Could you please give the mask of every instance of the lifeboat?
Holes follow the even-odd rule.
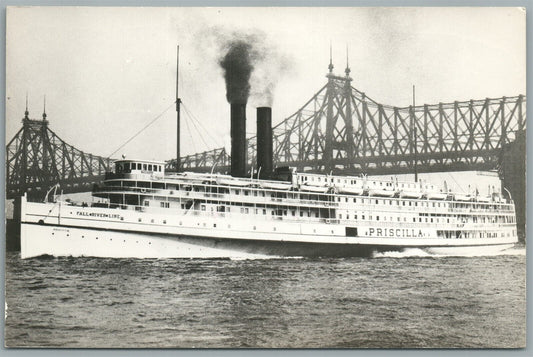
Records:
[[[393,197],[396,193],[397,192],[393,190],[375,189],[368,189],[370,190],[368,192],[370,196],[390,197]]]
[[[471,201],[472,199],[471,195],[469,194],[454,194],[454,199],[457,201]]]
[[[484,196],[480,196],[475,198],[477,202],[487,203],[491,202],[492,198],[490,197]]]
[[[403,198],[408,198],[417,199],[421,197],[422,196],[422,192],[418,191],[403,191],[403,189],[400,193],[400,197]]]
[[[430,192],[426,194],[428,199],[435,200],[445,200],[448,196],[448,194],[447,193],[435,192]]]
[[[357,195],[362,195],[364,191],[363,187],[345,186],[343,187],[337,187],[337,191],[340,193],[350,194]]]
[[[300,185],[300,189],[306,191],[321,193],[325,193],[328,191],[329,187],[325,186],[320,186],[304,184],[302,185]]]
[[[292,184],[291,183],[283,182],[264,181],[259,183],[262,188],[274,189],[279,190],[287,190],[291,188],[292,186]]]
[[[233,178],[217,178],[216,181],[218,185],[234,186],[243,187],[249,186],[253,183],[249,180],[245,180]]]

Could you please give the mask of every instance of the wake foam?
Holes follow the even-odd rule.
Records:
[[[437,255],[435,255],[427,252],[419,248],[409,248],[402,251],[373,252],[372,258],[399,258],[420,257],[432,257]]]
[[[249,254],[251,255],[247,255],[230,257],[228,258],[232,261],[254,260],[277,260],[296,259],[302,259],[305,257],[299,256],[285,256],[267,255]]]
[[[423,257],[429,257],[433,258],[444,257],[465,257],[498,256],[526,256],[526,249],[522,246],[515,246],[507,249],[496,251],[498,250],[483,249],[486,247],[479,247],[471,249],[466,249],[458,247],[457,248],[451,247],[443,249],[435,248],[422,249],[420,248],[408,248],[401,251],[373,252],[372,258],[400,258]]]

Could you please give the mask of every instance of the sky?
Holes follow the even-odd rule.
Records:
[[[83,151],[97,155],[143,159],[167,160],[175,157],[176,115],[174,106],[176,81],[176,46],[180,47],[179,94],[182,100],[182,154],[190,154],[227,145],[229,141],[230,119],[222,69],[219,65],[224,41],[230,37],[256,35],[267,54],[252,77],[252,92],[247,109],[247,133],[255,136],[255,107],[267,104],[259,89],[267,80],[273,83],[273,123],[277,124],[298,110],[325,84],[331,43],[334,71],[343,75],[348,55],[353,86],[379,103],[407,107],[412,101],[412,85],[416,85],[416,104],[425,104],[526,94],[526,49],[525,10],[517,8],[159,8],[45,7],[11,7],[7,12],[6,91],[6,142],[21,128],[27,94],[30,118],[41,119],[44,97],[50,127],[59,137]],[[157,117],[154,123],[123,147],[124,143]]]

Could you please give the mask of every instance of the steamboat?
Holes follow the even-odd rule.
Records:
[[[517,241],[514,203],[495,190],[488,196],[470,195],[439,188],[427,182],[410,182],[393,179],[372,179],[362,176],[340,176],[298,172],[292,168],[277,168],[268,173],[272,153],[258,146],[258,163],[263,161],[255,176],[191,173],[165,173],[165,163],[140,160],[117,160],[114,172],[107,173],[104,181],[93,189],[93,202],[89,204],[70,202],[54,194],[52,202],[29,202],[24,196],[21,201],[21,257],[27,258],[41,255],[154,258],[237,258],[275,256],[336,256],[370,256],[376,252],[399,251],[409,248],[420,248],[435,254],[462,254],[495,252],[512,247]]]
[[[44,202],[30,202],[25,195],[21,200],[21,258],[28,258],[42,255],[135,258],[214,258],[370,256],[378,252],[419,248],[434,254],[482,254],[500,251],[512,247],[517,241],[515,210],[510,194],[504,195],[493,188],[487,196],[453,192],[426,182],[405,182],[392,178],[380,179],[357,176],[341,176],[303,172],[287,167],[273,168],[271,108],[257,107],[257,167],[249,173],[246,167],[246,104],[238,101],[231,103],[231,174],[179,172],[165,172],[165,163],[145,160],[116,160],[113,172],[108,172],[103,182],[92,190],[92,203],[75,203],[49,191]],[[179,99],[176,94],[178,118],[178,159],[179,155]]]
[[[461,254],[472,252],[499,251],[513,246],[517,241],[514,206],[496,193],[484,199],[457,197],[451,192],[444,195],[430,184],[373,180],[357,177],[345,177],[300,173],[293,171],[283,172],[288,181],[235,178],[230,176],[188,173],[164,175],[164,163],[129,160],[116,161],[116,172],[108,174],[102,185],[94,190],[93,195],[102,201],[89,204],[79,204],[58,199],[53,202],[29,202],[23,196],[21,207],[21,256],[25,258],[42,255],[155,258],[206,258],[270,256],[367,256],[380,251],[393,251],[416,247],[438,254]],[[402,197],[402,190],[419,193],[420,198]]]

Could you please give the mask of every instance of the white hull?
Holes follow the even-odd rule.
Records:
[[[151,258],[155,259],[174,258],[260,258],[265,256],[237,250],[220,249],[215,247],[216,243],[214,240],[211,246],[189,243],[186,238],[127,232],[104,231],[81,228],[46,226],[30,224],[21,224],[21,259],[45,255],[82,257],[135,258]]]
[[[370,256],[377,251],[400,251],[406,248],[436,249],[436,252],[446,248],[462,248],[477,251],[481,248],[504,249],[516,242],[516,237],[507,237],[505,233],[511,230],[512,226],[497,228],[498,238],[440,238],[436,236],[437,228],[431,226],[420,228],[413,225],[383,228],[371,222],[356,222],[348,224],[300,221],[254,219],[250,217],[189,214],[165,214],[116,209],[84,207],[41,203],[29,203],[22,199],[21,256],[27,258],[41,255],[110,257],[117,258],[253,258],[268,256]],[[357,225],[355,236],[349,233],[349,228]]]
[[[244,258],[248,259],[289,256],[293,257],[306,256],[371,256],[377,252],[398,251],[419,247],[431,254],[439,255],[464,256],[492,255],[512,247],[514,243],[477,244],[473,246],[462,244],[444,246],[426,246],[430,241],[416,243],[412,241],[401,244],[392,244],[383,239],[380,245],[379,239],[374,239],[374,243],[367,241],[363,243],[340,243],[334,244],[297,241],[289,242],[269,240],[235,239],[219,239],[210,237],[170,235],[98,230],[87,228],[63,227],[33,224],[21,224],[21,259],[47,255],[56,256],[89,257],[158,259],[171,258]]]

